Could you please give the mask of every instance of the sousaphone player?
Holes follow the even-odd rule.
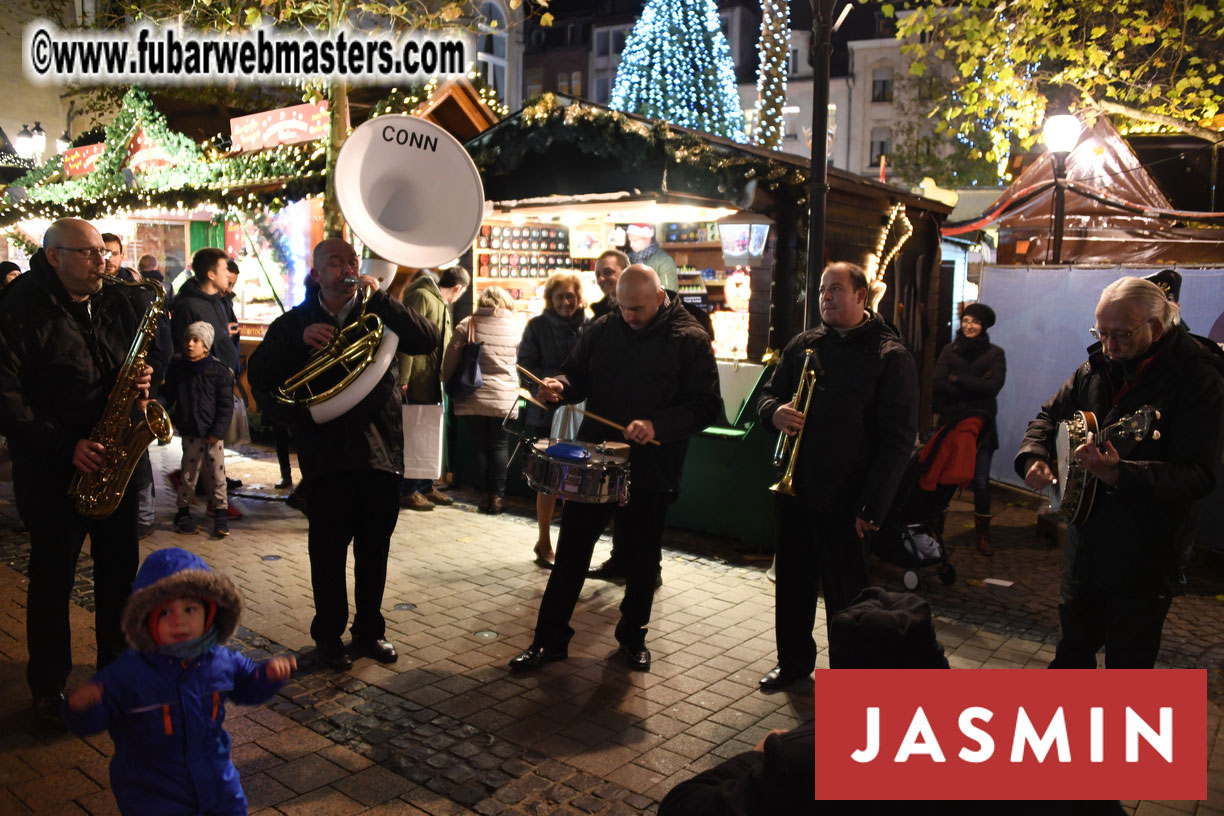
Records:
[[[251,359],[248,374],[251,386],[295,403],[288,411],[299,455],[309,521],[308,544],[315,609],[311,630],[321,662],[335,669],[350,669],[353,660],[341,641],[349,617],[345,570],[349,542],[353,541],[355,597],[352,652],[388,664],[398,659],[396,648],[385,638],[385,621],[381,611],[390,538],[399,514],[398,490],[403,471],[403,430],[400,394],[392,361],[395,353],[428,354],[441,343],[438,327],[381,290],[376,277],[358,274],[359,260],[351,244],[333,237],[315,246],[311,276],[318,285],[317,294],[274,321]],[[371,250],[394,263],[419,267],[434,266],[459,256],[471,243],[479,226],[483,194],[473,163],[456,140],[440,128],[417,118],[391,116],[365,122],[348,137],[336,162],[337,199],[351,228]],[[314,385],[349,369],[352,357],[361,366],[320,395]],[[447,185],[446,206],[437,205],[436,190]],[[418,138],[397,140],[396,133],[416,133]]]
[[[1092,412],[1101,428],[1148,405],[1158,410],[1157,431],[1119,450],[1113,443],[1090,439],[1072,451],[1078,465],[1099,482],[1091,512],[1081,523],[1068,525],[1060,600],[1061,636],[1051,668],[1096,668],[1096,653],[1104,646],[1106,668],[1153,668],[1159,650],[1162,628],[1175,589],[1182,552],[1192,533],[1191,509],[1215,487],[1214,474],[1224,447],[1224,357],[1215,346],[1192,337],[1177,321],[1179,310],[1157,285],[1139,278],[1125,276],[1106,287],[1097,304],[1092,335],[1101,341],[1088,349],[1089,355],[1029,425],[1014,465],[1029,487],[1041,491],[1053,482],[1057,425],[1081,411]]]

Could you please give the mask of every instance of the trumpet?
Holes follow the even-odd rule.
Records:
[[[781,431],[773,457],[774,467],[786,467],[779,481],[768,489],[772,492],[792,496],[796,495],[793,484],[795,470],[804,429],[803,424],[793,436]],[[810,366],[813,350],[807,348],[792,404],[797,407],[802,404],[801,412],[806,423],[815,386],[816,373]]]

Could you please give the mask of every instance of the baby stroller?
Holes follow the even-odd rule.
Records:
[[[918,483],[946,435],[938,434],[924,445],[917,445],[911,456],[891,507],[879,529],[871,538],[871,549],[882,561],[904,568],[903,585],[911,591],[918,587],[921,569],[934,568],[944,585],[952,585],[956,579],[956,570],[948,560],[943,537],[943,522],[949,503],[958,489],[957,485],[938,485],[934,491],[924,490]],[[930,451],[926,463],[919,460],[923,449],[935,445]]]

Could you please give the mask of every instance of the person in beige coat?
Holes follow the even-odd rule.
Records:
[[[502,426],[504,419],[515,412],[518,398],[518,377],[515,367],[522,326],[515,317],[513,301],[500,287],[490,287],[479,294],[476,313],[461,321],[456,327],[444,354],[442,370],[444,382],[448,382],[462,359],[462,350],[468,341],[469,323],[474,323],[473,340],[484,344],[479,362],[483,383],[472,395],[454,400],[454,413],[465,422],[475,458],[476,486],[485,495],[480,511],[495,514],[502,511],[508,464],[509,436]]]

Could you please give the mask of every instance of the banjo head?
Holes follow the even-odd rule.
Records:
[[[1050,510],[1069,523],[1076,523],[1082,520],[1091,504],[1093,490],[1089,490],[1087,482],[1089,475],[1074,458],[1074,451],[1086,442],[1089,433],[1096,434],[1098,425],[1095,415],[1087,411],[1074,412],[1070,419],[1059,423],[1055,438],[1056,482],[1050,486]]]

